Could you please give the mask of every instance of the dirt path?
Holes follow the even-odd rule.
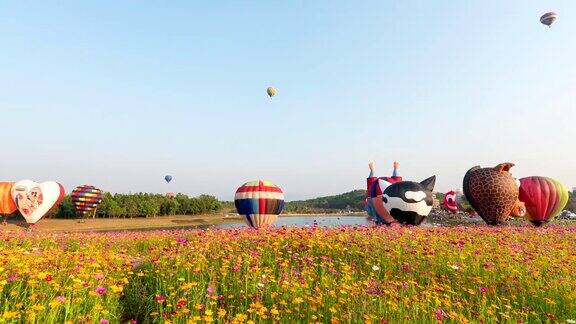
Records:
[[[189,228],[193,227],[204,228],[218,224],[227,223],[242,222],[242,219],[238,217],[226,217],[220,214],[215,215],[175,216],[165,216],[152,218],[100,219],[86,219],[85,222],[80,222],[76,219],[41,219],[34,227],[34,231],[49,232],[72,232],[95,231],[141,230],[162,229]],[[17,220],[9,220],[8,224],[4,226],[0,226],[0,231],[7,231],[22,230],[26,228],[24,223]]]

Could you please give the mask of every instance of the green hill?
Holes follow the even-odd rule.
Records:
[[[353,191],[337,195],[316,198],[312,199],[296,201],[286,202],[285,209],[285,213],[330,213],[342,211],[347,212],[349,211],[354,212],[359,212],[364,210],[364,200],[366,196],[366,190],[355,190]]]

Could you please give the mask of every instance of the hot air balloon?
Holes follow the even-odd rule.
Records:
[[[256,229],[267,226],[273,223],[281,213],[284,207],[284,196],[282,190],[276,185],[270,181],[258,180],[257,181],[247,182],[237,189],[235,196],[235,205],[239,215],[245,215],[245,220],[248,225]]]
[[[392,184],[380,178],[372,187],[370,191],[370,195],[369,204],[374,212],[373,217],[378,224],[384,224],[388,225],[396,222],[409,225],[420,225],[428,215],[432,209],[432,205],[434,200],[432,192],[436,180],[436,176],[432,176],[421,182],[407,181],[399,181]]]
[[[458,209],[456,193],[455,191],[451,190],[444,195],[443,203],[443,207],[452,213],[457,213]]]
[[[398,175],[399,163],[395,161],[393,164],[393,173],[391,177],[376,177],[375,172],[374,163],[370,161],[369,165],[370,173],[367,179],[367,197],[365,201],[365,208],[370,217],[378,224],[390,224],[396,221],[380,203],[372,203],[371,199],[378,196],[381,197],[384,189],[391,184],[402,181],[402,177]]]
[[[3,218],[3,224],[6,225],[7,218],[10,214],[14,213],[17,209],[16,205],[11,195],[11,190],[13,186],[14,182],[0,182],[0,214]]]
[[[18,209],[29,225],[33,225],[36,223],[47,214],[61,202],[65,194],[64,187],[59,183],[51,181],[39,183],[29,180],[22,180],[14,184],[11,191],[11,194]]]
[[[76,213],[83,218],[88,214],[92,214],[94,218],[97,208],[101,203],[103,196],[103,191],[91,185],[83,185],[77,187],[72,191],[71,196],[72,201],[75,207]]]
[[[170,175],[166,175],[164,178],[167,183],[170,183],[172,181],[173,177]]]
[[[267,88],[267,93],[269,96],[271,98],[276,95],[277,90],[273,87],[271,87],[271,86]]]
[[[536,226],[540,226],[557,216],[563,209],[566,205],[569,197],[568,190],[563,184],[556,180],[550,178],[534,176],[520,179],[520,185],[519,198],[525,205],[526,209],[526,213],[525,217]]]
[[[478,166],[474,167],[467,172],[463,181],[463,187],[466,198],[474,209],[488,225],[498,225],[507,219],[510,215],[517,216],[523,216],[525,212],[524,204],[518,200],[518,195],[519,191],[518,184],[509,171],[515,165],[512,163],[502,163],[492,168],[481,168]]]
[[[558,15],[554,12],[551,11],[546,13],[540,17],[540,22],[543,24],[548,26],[549,28],[554,23],[557,18]]]

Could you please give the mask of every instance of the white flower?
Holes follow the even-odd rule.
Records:
[[[376,265],[373,265],[372,268],[373,271],[377,271],[381,269]]]
[[[261,289],[262,288],[264,287],[264,284],[259,282],[258,285]]]
[[[460,268],[456,265],[451,265],[450,267],[454,270],[459,270]]]
[[[572,324],[576,324],[576,320],[571,319],[567,319],[566,322],[567,323]]]

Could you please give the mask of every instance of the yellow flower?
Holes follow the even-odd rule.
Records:
[[[226,314],[227,313],[225,309],[219,309],[218,312],[218,317],[224,317]]]
[[[5,311],[2,316],[2,318],[8,320],[17,318],[19,315],[19,313],[15,311]]]
[[[112,285],[111,287],[110,285],[110,290],[114,293],[119,293],[123,292],[123,287],[121,286]]]

